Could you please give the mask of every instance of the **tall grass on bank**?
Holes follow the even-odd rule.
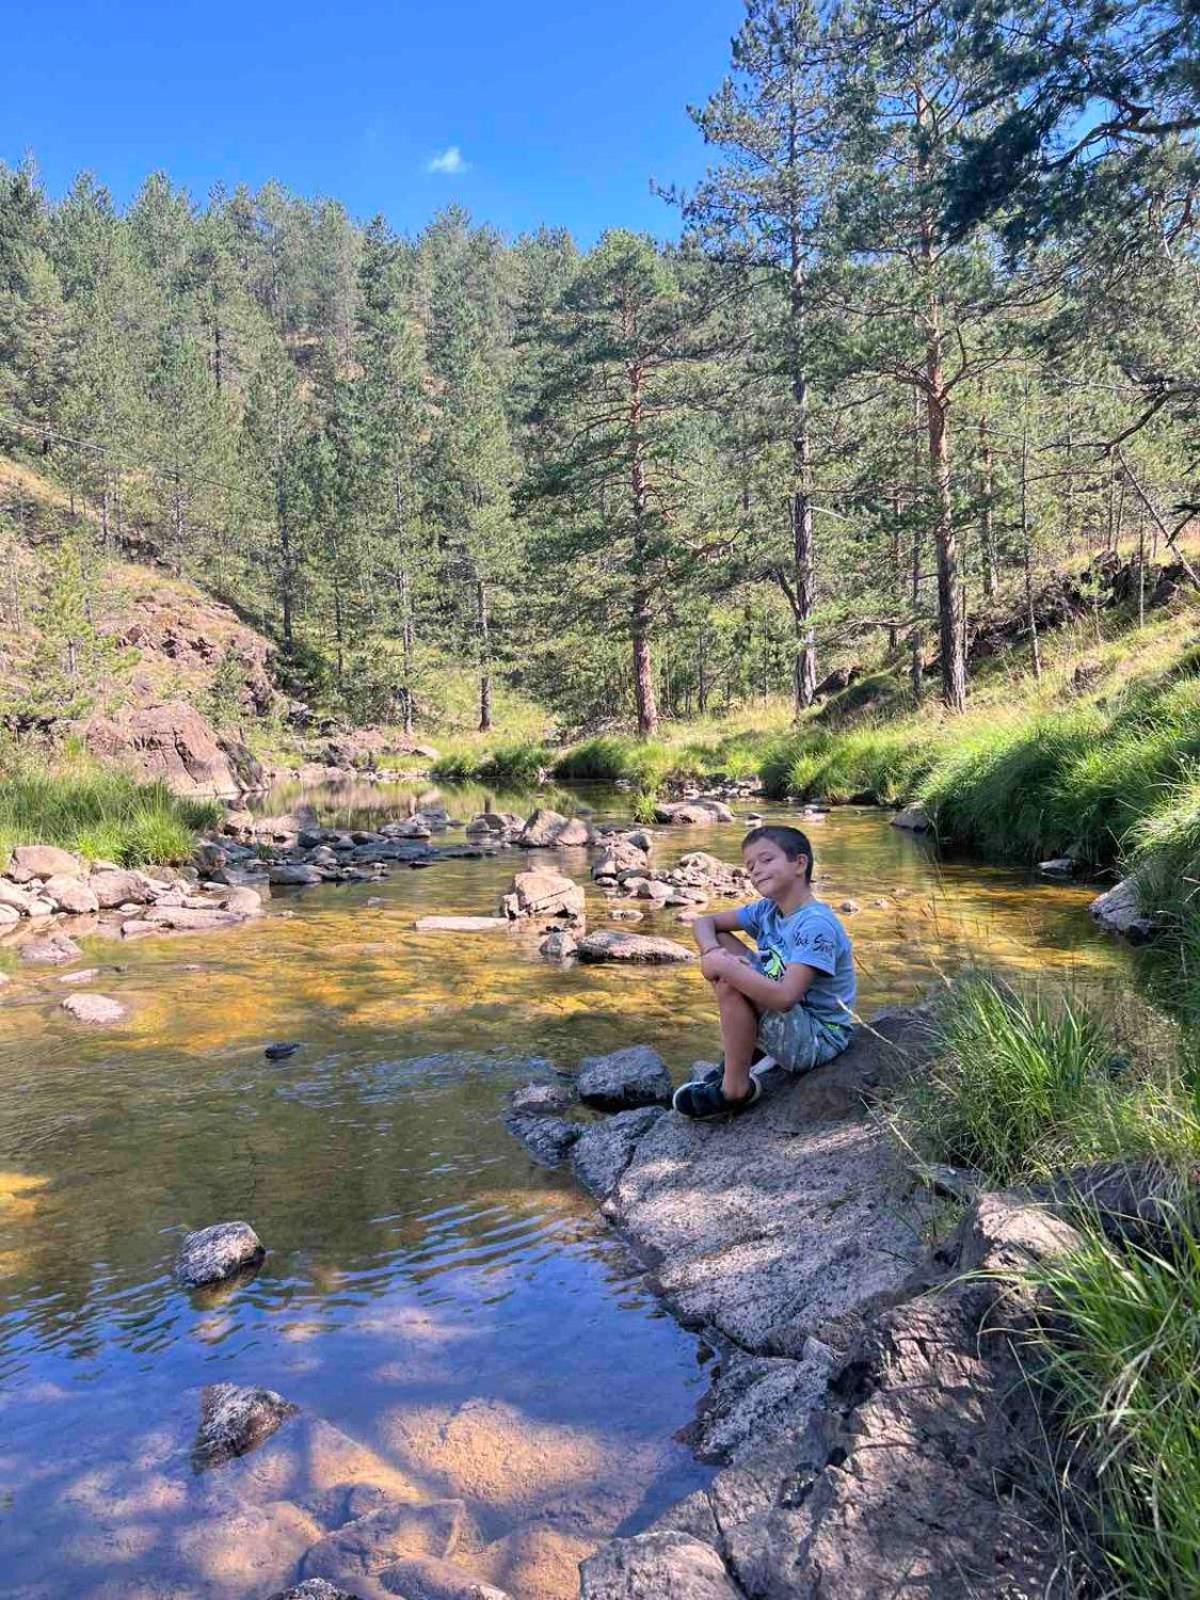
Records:
[[[1039,1180],[1080,1164],[1108,1158],[1159,1155],[1175,1160],[1200,1153],[1200,1117],[1187,1058],[1169,1025],[1159,1021],[1152,1037],[1138,1037],[1106,1006],[1065,991],[1013,987],[989,973],[975,972],[964,975],[938,998],[933,1022],[934,1050],[930,1064],[900,1089],[886,1116],[896,1138],[922,1158],[978,1170],[994,1186]]]
[[[1200,1234],[1195,1217],[1179,1217],[1170,1240],[1159,1248],[1108,1242],[1098,1225],[1089,1229],[1081,1250],[1037,1264],[1029,1274],[1045,1312],[1033,1365],[1070,1440],[1084,1449],[1098,1484],[1091,1517],[1115,1587],[1105,1591],[1128,1600],[1189,1600],[1200,1591]]]
[[[553,760],[552,753],[542,744],[531,740],[496,746],[492,750],[462,749],[445,753],[434,762],[431,768],[431,776],[438,782],[453,784],[476,782],[511,788],[536,785]]]
[[[76,759],[60,770],[36,771],[26,766],[5,772],[0,780],[0,861],[7,862],[13,846],[24,843],[50,843],[76,852],[86,858],[110,860],[125,866],[184,862],[193,850],[196,831],[219,823],[223,810],[218,802],[180,799],[160,783],[137,785],[128,776]]]

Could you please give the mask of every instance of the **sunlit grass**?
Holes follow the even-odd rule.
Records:
[[[946,990],[936,1006],[932,1060],[899,1091],[887,1114],[895,1136],[924,1159],[977,1169],[994,1187],[1038,1180],[1073,1166],[1102,1159],[1156,1155],[1176,1160],[1200,1154],[1200,1121],[1186,1051],[1168,1024],[1140,1017],[1146,1031],[1141,1037],[1113,1008],[1063,988],[1013,987],[987,973],[969,973]]]
[[[1029,1276],[1044,1308],[1043,1327],[1035,1342],[1036,1360],[1032,1363],[1069,1439],[1085,1449],[1097,1485],[1091,1512],[1113,1586],[1104,1591],[1123,1600],[1188,1600],[1200,1590],[1200,1237],[1195,1216],[1179,1216],[1168,1241],[1157,1247],[1109,1242],[1097,1224],[1088,1229],[1082,1249],[1030,1268]]]
[[[107,859],[126,866],[186,861],[193,849],[197,830],[219,823],[223,808],[215,801],[180,799],[160,783],[139,785],[123,774],[109,770],[77,756],[56,768],[41,771],[26,762],[6,770],[0,783],[0,860],[7,861],[14,846],[27,843],[54,844],[90,859]]]

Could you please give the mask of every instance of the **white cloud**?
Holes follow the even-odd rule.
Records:
[[[459,146],[451,145],[447,149],[431,158],[426,167],[428,173],[455,175],[469,171],[469,164],[463,159]]]

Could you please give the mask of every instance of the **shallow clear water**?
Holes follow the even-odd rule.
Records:
[[[551,968],[522,933],[416,935],[418,914],[492,912],[518,861],[508,854],[395,871],[384,883],[277,893],[263,919],[209,935],[124,942],[84,936],[84,965],[102,968],[92,987],[130,1004],[129,1022],[105,1031],[78,1027],[61,1010],[61,969],[25,968],[0,944],[0,1094],[0,1592],[21,1596],[270,1595],[311,1537],[313,1495],[333,1478],[466,1499],[477,1528],[461,1561],[526,1600],[570,1594],[577,1557],[607,1531],[637,1529],[706,1476],[678,1439],[705,1387],[704,1351],[657,1309],[626,1255],[564,1178],[535,1168],[501,1125],[504,1090],[527,1076],[529,1058],[570,1068],[585,1054],[645,1040],[678,1072],[717,1048],[708,989],[695,968]],[[1123,981],[1124,957],[1086,918],[1087,890],[1035,884],[998,869],[943,864],[875,812],[844,809],[812,827],[822,893],[834,903],[853,896],[861,1011],[917,994],[937,975],[981,956],[1017,968]],[[270,1386],[361,1447],[359,1457],[327,1463],[331,1433],[267,1493],[238,1463],[197,1478],[188,1459],[201,1385],[223,1379]],[[222,1297],[189,1297],[173,1286],[169,1266],[182,1231],[234,1216],[252,1221],[270,1252],[258,1278]],[[657,860],[699,847],[735,860],[743,827],[658,831]],[[316,796],[328,821],[404,810],[399,792]],[[272,1065],[261,1052],[275,1038],[303,1041],[292,1059]],[[646,916],[638,929],[689,937],[666,911]],[[582,880],[587,856],[556,858]],[[587,802],[603,814],[620,802],[601,792]],[[607,904],[596,895],[588,914],[603,926]]]

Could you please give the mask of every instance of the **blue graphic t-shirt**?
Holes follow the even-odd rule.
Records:
[[[738,922],[742,929],[753,937],[758,947],[754,962],[759,971],[778,982],[789,964],[807,964],[818,973],[800,1002],[824,1022],[848,1026],[853,1022],[849,1012],[855,1001],[856,983],[851,942],[843,926],[829,906],[815,899],[785,917],[771,899],[762,899],[737,909]]]

